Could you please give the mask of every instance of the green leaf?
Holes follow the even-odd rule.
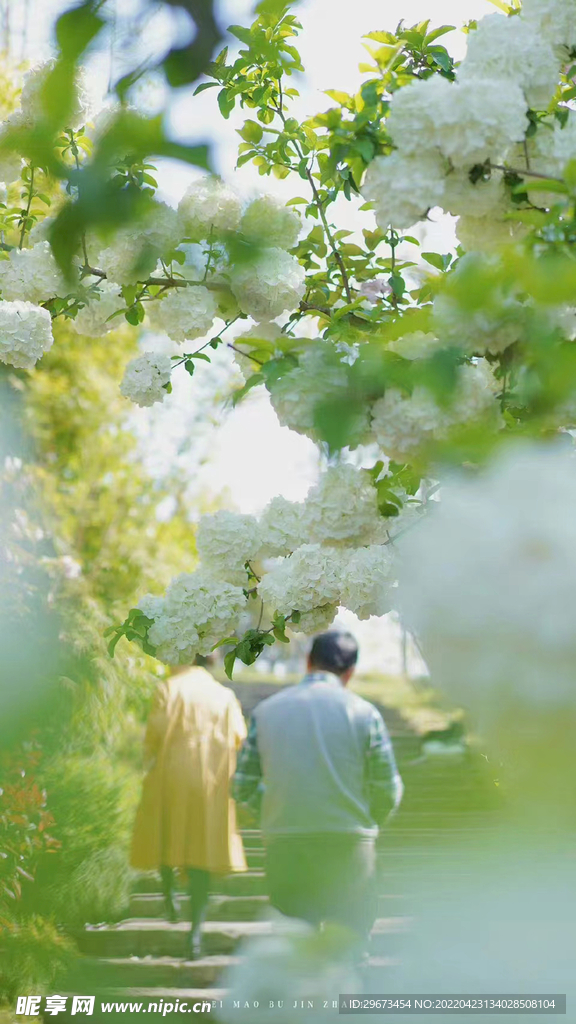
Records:
[[[425,40],[425,44],[428,45],[438,38],[442,36],[447,33],[455,30],[455,26],[447,25],[443,25],[436,29],[426,35]]]
[[[76,61],[105,25],[105,20],[96,13],[96,9],[99,5],[92,0],[86,2],[65,12],[57,20],[55,30],[56,39],[62,56],[71,61]]]
[[[217,82],[212,82],[206,82],[199,84],[192,95],[197,95],[202,92],[208,89],[213,88],[218,86],[220,84]]]
[[[248,379],[243,387],[234,392],[232,399],[232,403],[234,406],[238,404],[252,388],[257,386],[265,381],[264,374],[259,372],[254,374]]]
[[[528,190],[531,192],[549,192],[561,194],[567,194],[569,190],[567,184],[563,181],[547,179],[535,179],[529,178],[528,180],[524,179],[521,183],[515,186],[512,191],[515,193],[524,193]]]
[[[224,660],[224,666],[226,675],[231,681],[233,677],[233,672],[236,658],[236,648],[226,654]]]
[[[257,144],[261,141],[263,134],[263,130],[261,126],[258,122],[249,119],[244,124],[242,129],[238,130],[238,134],[247,142],[253,144]]]
[[[421,253],[423,259],[432,266],[441,271],[445,270],[451,259],[450,255],[446,256],[438,253],[431,252]]]
[[[452,59],[444,47],[430,47],[428,51],[432,56],[436,64],[445,71],[448,72],[452,71],[453,63]]]

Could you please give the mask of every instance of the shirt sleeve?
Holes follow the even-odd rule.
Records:
[[[370,721],[369,734],[365,757],[365,777],[371,814],[378,825],[382,825],[395,813],[401,802],[404,789],[402,780],[398,770],[391,741],[382,716],[374,709]]]
[[[231,793],[237,803],[250,807],[254,811],[258,811],[263,790],[262,771],[257,742],[257,732],[256,719],[252,716],[247,737],[239,753],[236,770],[232,780]]]

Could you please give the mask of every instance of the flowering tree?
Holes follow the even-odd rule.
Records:
[[[467,26],[468,54],[458,66],[440,40],[452,27],[424,24],[368,35],[369,63],[356,95],[332,91],[333,108],[301,122],[291,114],[294,72],[303,71],[295,44],[300,26],[286,4],[264,0],[251,27],[230,28],[241,47],[232,59],[226,49],[188,73],[187,81],[205,72],[196,92],[213,88],[224,119],[238,105],[249,114],[240,132],[238,166],[252,161],[262,176],[294,179],[296,195],[285,205],[266,193],[244,206],[230,185],[208,175],[188,189],[175,210],[154,198],[153,156],[171,155],[209,168],[205,149],[179,146],[166,137],[160,120],[148,119],[127,105],[131,81],[116,86],[117,101],[92,119],[85,110],[78,61],[92,38],[106,29],[106,3],[85,2],[58,22],[59,58],[25,76],[19,110],[7,118],[0,137],[1,173],[9,183],[0,269],[0,360],[10,366],[29,371],[53,343],[52,322],[64,316],[84,336],[112,335],[120,317],[163,330],[183,349],[175,356],[147,352],[128,363],[121,386],[122,395],[144,406],[169,399],[172,373],[197,373],[218,346],[231,345],[246,378],[234,401],[264,384],[281,423],[311,438],[331,454],[329,467],[301,504],[275,497],[260,518],[223,511],[203,518],[198,533],[199,569],[176,577],[161,596],[145,595],[110,639],[110,651],[123,635],[171,665],[224,645],[229,675],[237,658],[250,665],[267,645],[286,640],[285,628],[311,633],[331,623],[340,603],[364,618],[398,607],[396,542],[424,513],[442,465],[478,466],[507,438],[556,436],[576,425],[574,202],[576,186],[576,125],[574,73],[576,8],[574,0],[496,2],[501,11]],[[413,230],[435,207],[456,217],[457,248],[447,253],[421,252]],[[338,228],[339,212],[347,201],[357,209],[357,231]],[[239,637],[237,624],[252,605],[257,624]],[[361,445],[367,469],[357,469],[346,456]],[[414,603],[408,599],[404,614],[423,627]],[[174,82],[174,53],[164,63],[169,81]]]

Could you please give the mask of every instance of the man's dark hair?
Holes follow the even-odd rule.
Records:
[[[310,667],[342,675],[350,669],[354,667],[358,659],[358,645],[354,637],[348,632],[335,630],[319,634],[314,640],[310,651],[309,660]]]

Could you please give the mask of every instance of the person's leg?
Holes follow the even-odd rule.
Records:
[[[326,920],[346,926],[356,938],[352,944],[360,949],[366,949],[370,933],[377,915],[376,872],[376,856],[375,843],[373,839],[350,835],[327,838],[325,853],[322,858],[325,866],[325,898],[327,903]]]
[[[313,875],[313,844],[310,838],[301,836],[275,839],[267,844],[265,865],[267,889],[271,904],[284,915],[305,920],[316,927],[320,924],[322,917],[317,898],[317,889]]]
[[[168,920],[173,923],[177,921],[179,908],[175,897],[174,886],[174,868],[167,866],[161,866],[160,869],[165,906],[165,913]]]
[[[202,954],[202,926],[205,921],[209,898],[210,886],[210,873],[204,869],[188,868],[191,929],[189,937],[189,952],[191,959],[198,959]]]

